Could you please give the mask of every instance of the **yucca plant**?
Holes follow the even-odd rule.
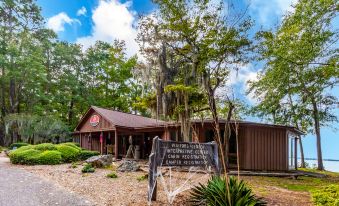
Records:
[[[229,193],[227,190],[226,179],[218,176],[214,176],[208,181],[207,185],[200,184],[192,189],[190,198],[190,202],[192,205],[221,206],[256,206],[267,205],[262,199],[255,196],[252,191],[242,180],[240,181],[233,177],[229,177],[228,186],[229,184]]]

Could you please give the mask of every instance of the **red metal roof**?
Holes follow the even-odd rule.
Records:
[[[102,108],[95,106],[91,106],[87,112],[82,118],[74,131],[79,131],[79,127],[82,123],[84,119],[89,113],[92,109],[93,110],[100,114],[104,118],[108,121],[114,126],[131,128],[135,129],[142,128],[158,127],[171,126],[177,126],[181,125],[177,122],[168,122],[151,118],[141,116],[141,115],[132,114],[113,110]],[[291,126],[260,123],[245,121],[237,121],[231,120],[231,123],[238,123],[242,125],[265,126],[280,128],[284,128],[290,131],[299,135],[303,135],[304,133],[296,128]],[[213,119],[208,119],[202,120],[194,119],[190,121],[195,124],[200,123],[213,123]],[[224,123],[227,121],[224,119],[219,119],[219,123]]]
[[[160,120],[155,119],[141,116],[141,115],[132,114],[113,110],[101,108],[96,106],[91,106],[90,108],[80,121],[76,128],[77,131],[83,120],[87,115],[91,109],[92,109],[98,113],[104,118],[112,124],[112,125],[120,127],[137,128],[151,127],[164,126],[168,123],[167,122]]]

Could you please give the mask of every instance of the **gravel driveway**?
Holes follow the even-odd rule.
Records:
[[[23,170],[16,168],[10,167],[8,158],[3,156],[3,154],[0,154],[0,206],[43,206],[47,205],[76,206],[84,206],[93,205],[91,202],[78,195],[76,195],[33,174]]]

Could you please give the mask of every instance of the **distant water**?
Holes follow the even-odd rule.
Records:
[[[339,172],[339,161],[328,161],[324,160],[323,162],[325,169],[325,170],[335,172]],[[317,165],[317,160],[305,160],[305,162],[307,162],[311,168],[318,166]]]

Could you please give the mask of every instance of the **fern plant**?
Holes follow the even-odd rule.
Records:
[[[190,204],[198,206],[202,205],[211,206],[261,206],[267,204],[261,198],[257,198],[253,193],[251,189],[242,181],[238,181],[236,178],[232,177],[229,178],[229,194],[226,186],[226,179],[218,176],[214,176],[208,181],[207,185],[200,184],[192,189],[190,199]]]

